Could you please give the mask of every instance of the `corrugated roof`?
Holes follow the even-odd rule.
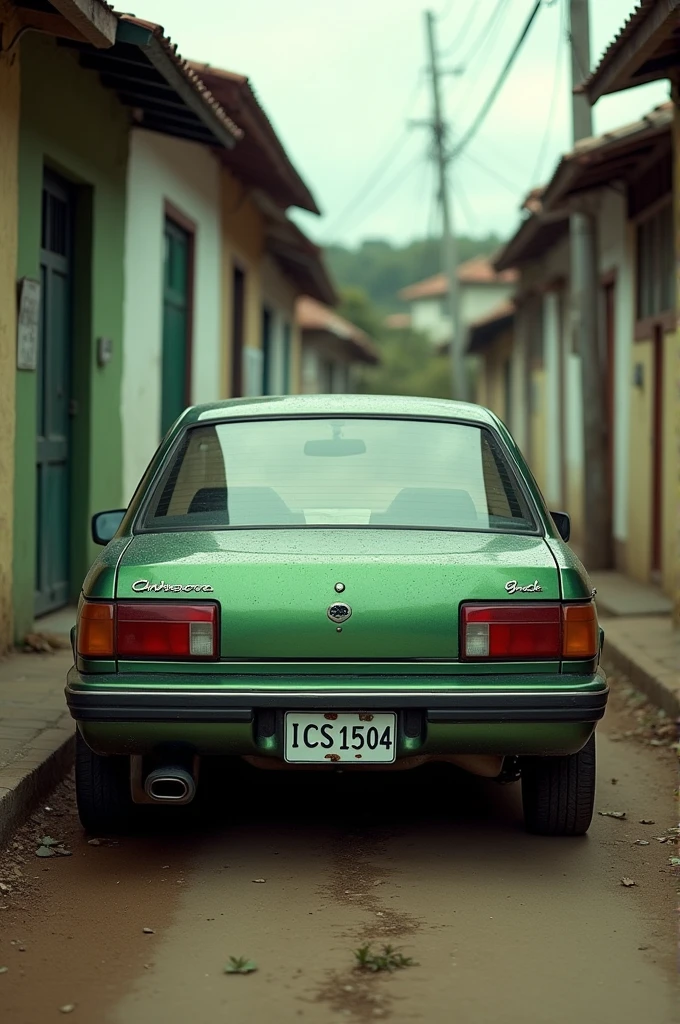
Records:
[[[670,18],[675,19],[677,26],[680,9],[680,0],[641,0],[603,53],[598,64],[580,85],[577,91],[586,91],[593,102],[606,92],[620,91],[637,83],[625,79],[618,83],[614,82],[607,88],[602,88],[603,79],[610,71],[618,60],[635,55],[636,45],[636,37],[640,36],[647,28],[649,32],[658,31]],[[663,72],[655,77],[667,77]],[[653,18],[655,24],[649,24]]]
[[[493,261],[498,268],[505,269],[534,258],[557,241],[565,232],[570,210],[563,205],[568,196],[600,187],[613,180],[625,179],[644,157],[655,148],[665,133],[670,133],[673,119],[673,103],[667,102],[656,107],[643,118],[600,135],[580,140],[571,151],[561,157],[549,182],[545,187],[532,190],[522,205],[529,214]]]
[[[516,281],[516,273],[512,270],[497,272],[489,258],[478,256],[462,263],[458,267],[457,275],[460,283],[474,285],[510,284]],[[426,298],[444,298],[448,293],[449,289],[448,276],[442,272],[429,278],[406,287],[398,293],[400,299],[406,302]]]
[[[302,296],[296,304],[296,320],[302,331],[319,331],[349,343],[358,353],[363,360],[372,363],[377,362],[379,358],[377,347],[371,338],[362,330],[327,306],[307,296]]]
[[[208,86],[212,94],[244,130],[244,139],[228,156],[228,165],[239,178],[268,192],[282,207],[295,206],[316,214],[320,211],[311,192],[290,159],[247,77],[228,70],[213,67],[207,63],[190,62],[189,66]]]

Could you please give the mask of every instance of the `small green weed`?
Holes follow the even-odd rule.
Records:
[[[406,957],[394,947],[386,944],[379,952],[374,952],[371,945],[365,945],[353,951],[357,969],[368,971],[375,973],[383,971],[391,972],[408,967],[417,965],[411,957]]]
[[[228,963],[224,969],[224,974],[248,974],[257,970],[257,964],[253,961],[245,957],[237,957],[231,956]]]

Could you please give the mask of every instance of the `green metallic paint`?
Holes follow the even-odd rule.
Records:
[[[19,169],[19,234],[17,276],[38,277],[41,233],[41,198],[43,169],[46,164],[75,185],[76,200],[72,395],[78,409],[72,420],[71,580],[80,583],[97,549],[89,541],[89,515],[101,508],[119,504],[122,481],[120,403],[126,174],[129,125],[128,113],[113,93],[102,86],[98,74],[81,68],[77,53],[59,46],[55,39],[30,33],[21,40],[21,115]],[[16,395],[16,447],[13,592],[15,632],[18,641],[32,628],[34,616],[36,509],[36,374],[18,371]],[[113,339],[113,359],[104,369],[96,366],[96,340],[100,335]]]
[[[484,753],[500,755],[558,755],[575,753],[585,745],[594,729],[593,723],[535,724],[496,723],[470,724],[428,723],[425,738],[398,737],[397,757],[426,756],[442,756],[465,753]],[[89,746],[99,754],[147,754],[164,745],[184,744],[201,756],[243,756],[254,755],[281,759],[283,755],[282,745],[275,736],[256,743],[250,723],[156,723],[151,727],[144,723],[102,723],[78,722],[78,727]]]
[[[89,573],[83,591],[90,598],[142,600],[198,600],[185,594],[134,593],[131,585],[138,580],[213,586],[203,599],[221,602],[222,662],[191,665],[153,661],[120,663],[115,673],[108,662],[95,674],[69,677],[70,686],[84,693],[111,690],[162,692],[317,692],[382,690],[409,693],[477,691],[487,693],[605,693],[606,681],[593,662],[469,663],[457,662],[459,602],[518,600],[505,591],[507,581],[540,582],[542,592],[522,594],[524,601],[589,600],[592,587],[584,569],[559,536],[537,486],[507,429],[487,409],[443,401],[369,396],[297,396],[234,400],[187,410],[166,435],[129,507],[118,534]],[[348,529],[232,530],[134,534],[135,522],[149,488],[184,428],[199,422],[268,416],[330,415],[334,414],[463,419],[493,428],[506,445],[538,510],[543,536],[460,531]],[[594,723],[455,723],[429,722],[425,737],[400,737],[399,756],[465,753],[536,754],[574,754],[586,744]],[[166,743],[186,742],[200,754],[256,754],[281,758],[280,740],[275,736],[255,741],[252,724],[79,722],[85,740],[99,753],[146,753]],[[326,616],[326,607],[339,600],[349,602],[354,612],[339,633]],[[341,596],[333,590],[338,581],[346,586]]]
[[[210,693],[287,691],[291,693],[313,692],[390,691],[412,693],[475,691],[510,693],[558,693],[563,692],[598,693],[607,689],[604,677],[591,672],[587,674],[559,674],[542,665],[540,672],[519,674],[515,677],[506,674],[507,665],[499,664],[494,666],[495,671],[484,676],[456,673],[460,666],[456,664],[445,666],[449,671],[447,675],[417,673],[411,670],[421,666],[405,666],[404,674],[396,674],[393,666],[364,663],[350,676],[343,674],[339,663],[329,663],[326,672],[313,675],[302,675],[290,670],[290,665],[272,664],[267,672],[227,675],[221,666],[211,665],[214,675],[198,677],[193,671],[174,676],[154,662],[155,672],[153,676],[137,673],[133,676],[103,672],[87,677],[70,674],[69,681],[71,688],[84,692],[123,690],[127,692],[180,692]]]
[[[221,606],[221,657],[293,659],[437,658],[455,660],[458,656],[458,606],[461,601],[512,601],[504,586],[511,579],[530,585],[538,578],[542,593],[523,595],[530,600],[560,600],[559,580],[553,557],[543,538],[504,534],[438,531],[301,529],[143,534],[135,537],[122,556],[118,574],[117,599],[189,599],[186,594],[135,593],[132,586],[142,578],[152,583],[210,585]],[[339,633],[325,610],[340,599],[350,604],[354,612]],[[346,586],[341,596],[333,588],[338,581]]]

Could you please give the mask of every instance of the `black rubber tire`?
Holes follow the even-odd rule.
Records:
[[[522,759],[522,793],[526,830],[534,834],[556,836],[582,836],[588,831],[593,815],[596,779],[596,758],[595,737],[594,733],[584,748],[574,755],[558,757],[539,757]]]
[[[132,800],[130,788],[130,759],[123,756],[101,756],[91,751],[77,730],[75,768],[77,807],[81,823],[88,833],[99,835],[129,832],[134,828],[137,807]]]

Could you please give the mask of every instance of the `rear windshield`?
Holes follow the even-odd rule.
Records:
[[[149,502],[141,529],[151,530],[268,527],[343,526],[535,532],[536,524],[514,474],[492,433],[482,428],[454,422],[384,419],[307,418],[217,423],[188,429]]]

